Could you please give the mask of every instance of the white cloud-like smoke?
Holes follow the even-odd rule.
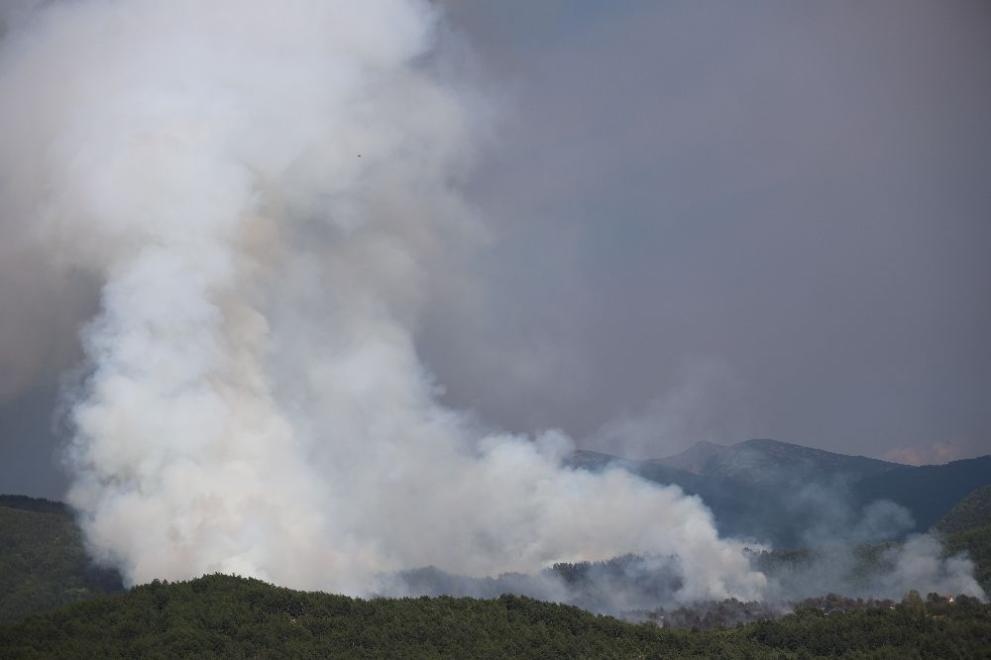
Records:
[[[381,573],[427,565],[470,575],[537,570],[556,560],[601,559],[628,552],[679,556],[684,579],[678,598],[760,597],[767,580],[751,568],[740,544],[719,538],[702,502],[615,469],[597,475],[560,466],[570,441],[553,432],[531,439],[479,431],[467,417],[436,404],[436,386],[416,355],[416,317],[433,277],[458,277],[453,266],[476,230],[456,185],[471,160],[481,105],[469,88],[452,80],[436,46],[437,8],[420,1],[237,0],[81,0],[44,4],[5,36],[0,55],[0,209],[8,235],[45,251],[53,269],[91,272],[103,282],[100,312],[83,330],[86,371],[71,400],[72,439],[67,459],[75,479],[69,501],[79,510],[91,549],[134,582],[222,571],[258,576],[285,585],[367,593]]]

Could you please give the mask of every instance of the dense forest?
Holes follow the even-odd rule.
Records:
[[[982,586],[987,594],[991,595],[991,485],[976,489],[956,504],[935,526],[935,530],[942,538],[946,552],[952,554],[965,553],[975,562],[975,577]]]
[[[934,595],[925,600],[912,593],[902,603],[831,612],[805,607],[783,618],[714,631],[668,630],[652,624],[632,624],[570,607],[510,595],[488,600],[449,597],[363,600],[326,594],[297,592],[251,579],[217,575],[179,583],[154,583],[32,617],[0,629],[0,645],[6,658],[126,657],[171,658],[180,657],[527,658],[784,658],[831,657],[910,658],[991,657],[991,607],[965,597],[952,601]]]
[[[79,529],[61,503],[0,495],[0,656],[7,658],[92,657],[494,657],[869,657],[874,658],[991,657],[991,607],[970,598],[911,594],[900,602],[825,596],[790,605],[747,603],[731,600],[635,613],[642,623],[624,622],[577,608],[516,596],[477,598],[434,597],[358,599],[278,588],[256,580],[216,575],[180,583],[152,583],[125,592],[116,573],[95,568],[86,557]],[[991,587],[991,489],[982,488],[963,500],[936,525],[948,553],[966,552],[975,560],[977,577],[989,592]],[[556,565],[549,570],[582,594],[634,574],[641,583],[640,558],[628,556],[606,562]],[[754,559],[763,570],[809,560],[810,550],[763,554]],[[661,574],[640,587],[666,588]],[[876,549],[863,548],[866,562]]]
[[[976,578],[987,594],[991,595],[991,524],[990,524],[944,536],[944,547],[947,553],[954,554],[964,552],[974,561],[975,567],[974,572]]]
[[[93,566],[86,554],[81,531],[64,505],[46,500],[15,496],[0,496],[0,624],[14,621],[30,613],[42,611],[123,589],[119,576],[113,571],[103,570]]]
[[[967,496],[958,502],[936,525],[936,529],[945,534],[952,534],[971,530],[991,524],[991,486],[984,486],[974,490]]]

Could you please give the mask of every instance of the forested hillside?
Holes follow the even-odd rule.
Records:
[[[942,465],[906,466],[868,477],[857,483],[855,490],[858,501],[866,503],[881,499],[892,501],[904,507],[912,513],[918,531],[925,530],[936,524],[963,498],[978,488],[991,485],[991,455],[956,461]]]
[[[17,496],[0,496],[0,623],[11,622],[31,613],[50,609],[123,588],[116,573],[95,568],[86,556],[79,528],[62,503]]]
[[[984,486],[976,489],[956,504],[939,522],[935,527],[940,531],[947,534],[963,532],[991,524],[991,486]]]
[[[117,574],[96,569],[86,558],[79,529],[62,503],[0,495],[0,658],[110,657],[393,657],[397,658],[706,657],[872,657],[991,657],[991,607],[969,598],[909,595],[900,603],[828,596],[795,605],[730,601],[694,604],[683,608],[624,613],[648,623],[632,624],[572,607],[516,596],[495,597],[500,581],[495,580],[486,599],[441,597],[362,600],[327,594],[297,592],[250,579],[216,575],[180,583],[152,583],[124,593]],[[937,526],[948,554],[966,551],[975,562],[978,580],[991,593],[991,509],[987,506],[988,488],[981,488],[962,500]],[[642,560],[631,556],[600,563],[560,564],[548,570],[591,603],[603,600],[597,589],[625,584],[624,579],[663,591],[663,573],[645,574]],[[810,551],[755,554],[756,565],[770,574],[810,560]],[[858,549],[869,565],[880,546]]]
[[[666,630],[651,624],[630,624],[570,607],[511,596],[490,600],[439,598],[362,600],[318,593],[305,593],[272,586],[256,580],[216,575],[181,583],[153,583],[119,595],[103,597],[0,628],[0,644],[6,658],[128,657],[133,658],[224,657],[473,658],[701,658],[806,657],[815,656],[891,658],[982,657],[991,649],[991,607],[965,597],[954,602],[910,596],[901,604],[825,614],[820,610],[804,609],[783,618],[720,631]]]
[[[26,616],[123,588],[116,572],[96,569],[85,555],[81,534],[63,504],[16,496],[0,496],[0,623],[15,621]],[[397,589],[379,591],[384,595],[452,595],[491,599],[505,593],[525,594],[539,598],[555,598],[589,610],[638,619],[662,603],[667,603],[678,584],[677,571],[664,562],[628,556],[604,562],[560,564],[535,576],[513,575],[484,578],[468,578],[446,574],[432,567],[403,572]],[[947,554],[967,553],[975,562],[975,575],[986,591],[991,594],[991,516],[983,503],[988,489],[983,489],[964,499],[938,528]],[[813,551],[785,551],[755,553],[755,567],[780,581],[789,600],[799,600],[832,592],[865,596],[871,593],[850,593],[842,573],[805,576],[818,555]],[[762,615],[763,609],[755,604],[740,605],[711,603],[693,606],[693,616],[716,606],[729,609],[730,615],[711,618],[715,622],[747,621]],[[860,550],[850,547],[852,562],[847,572],[866,575],[877,566],[877,554],[888,544]],[[795,579],[813,580],[816,589],[792,589]],[[549,580],[566,588],[567,597],[544,588]],[[772,613],[781,612],[780,592]],[[677,620],[692,621],[691,615]]]
[[[947,553],[954,554],[962,552],[966,552],[975,563],[974,575],[987,594],[991,595],[991,523],[983,526],[948,535],[944,539],[944,546]]]
[[[976,489],[956,504],[935,526],[933,530],[941,535],[947,552],[952,553],[966,552],[975,564],[975,576],[986,592],[991,595],[991,486],[984,486]]]

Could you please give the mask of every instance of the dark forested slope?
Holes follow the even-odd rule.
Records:
[[[911,512],[915,520],[917,530],[925,530],[935,524],[955,506],[960,500],[979,487],[991,485],[991,455],[956,461],[941,465],[905,466],[868,477],[857,483],[855,490],[859,502],[867,502],[884,499],[903,506]]]
[[[947,534],[958,533],[985,526],[991,525],[991,486],[983,486],[975,489],[953,507],[936,525],[936,529]]]
[[[318,593],[304,593],[276,587],[254,580],[216,575],[182,583],[144,585],[125,594],[103,597],[0,628],[0,645],[6,658],[114,657],[147,658],[206,657],[493,658],[687,658],[804,657],[815,656],[891,658],[922,657],[984,657],[991,651],[991,607],[970,599],[924,601],[915,595],[895,607],[867,608],[825,615],[821,610],[802,610],[785,618],[719,631],[683,631],[662,629],[650,624],[630,624],[570,607],[510,596],[489,600],[438,598],[361,600]]]
[[[945,548],[950,553],[958,553],[965,552],[975,562],[975,577],[987,593],[991,595],[991,486],[985,486],[976,489],[954,506],[952,510],[943,517],[935,527],[936,531],[942,535]]]
[[[19,496],[0,496],[0,623],[15,621],[26,614],[56,607],[109,592],[122,590],[122,586],[116,573],[99,569],[93,566],[86,555],[80,530],[62,503]]]

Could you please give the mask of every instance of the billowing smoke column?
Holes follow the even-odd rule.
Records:
[[[466,417],[435,403],[436,386],[417,358],[412,336],[431,277],[454,276],[455,259],[476,230],[455,188],[471,157],[478,97],[440,73],[449,69],[434,45],[439,25],[435,7],[415,0],[170,0],[80,0],[45,4],[5,37],[0,62],[1,210],[22,241],[45,246],[53,267],[83,269],[103,281],[101,311],[81,332],[88,364],[70,396],[72,503],[80,512],[91,550],[135,582],[223,571],[256,576],[282,584],[367,594],[382,573],[427,565],[466,575],[537,570],[553,561],[606,558],[628,552],[677,557],[684,579],[677,598],[760,597],[766,578],[751,569],[740,544],[718,538],[707,508],[673,488],[656,487],[618,469],[595,475],[560,466],[570,441],[555,432],[531,439],[480,432]]]

